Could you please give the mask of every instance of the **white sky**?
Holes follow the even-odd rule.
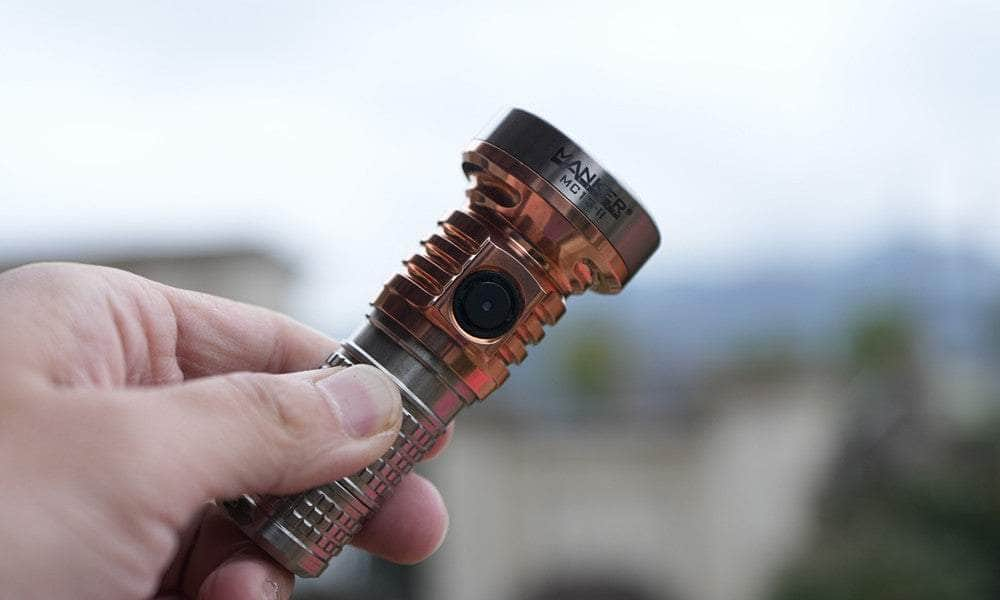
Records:
[[[0,255],[47,255],[81,248],[176,247],[257,239],[306,262],[301,311],[317,314],[335,301],[355,315],[441,216],[464,201],[460,149],[501,106],[515,105],[534,110],[574,137],[639,194],[660,225],[665,241],[644,278],[743,268],[749,262],[836,256],[903,234],[948,244],[966,240],[997,252],[1000,217],[1000,2],[584,2],[324,3],[286,2],[0,2]]]

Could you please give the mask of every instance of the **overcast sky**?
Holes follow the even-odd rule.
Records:
[[[1000,216],[1000,2],[595,2],[315,3],[293,2],[0,2],[0,253],[21,257],[107,248],[182,247],[258,241],[303,262],[305,313],[335,299],[356,313],[441,216],[464,202],[459,156],[463,145],[505,104],[534,110],[573,136],[640,196],[660,224],[665,243],[642,275],[651,279],[742,268],[759,261],[816,259],[847,254],[903,234],[945,244],[967,241],[998,252]]]

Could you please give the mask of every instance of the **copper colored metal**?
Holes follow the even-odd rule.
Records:
[[[528,347],[544,338],[544,326],[556,324],[565,311],[565,297],[590,289],[602,293],[618,293],[660,243],[656,226],[632,194],[567,137],[545,121],[516,108],[504,114],[463,152],[463,169],[470,183],[467,208],[451,213],[422,244],[424,250],[404,262],[405,270],[391,278],[372,304],[372,311],[357,331],[327,361],[327,366],[367,363],[382,369],[400,387],[405,417],[396,443],[379,461],[351,477],[287,498],[246,496],[225,504],[233,517],[248,535],[291,571],[303,576],[316,576],[390,496],[396,484],[430,448],[461,409],[486,397],[507,380],[509,366],[525,359]],[[501,307],[513,295],[520,310],[511,326],[488,338],[469,332],[456,313],[462,281],[473,283],[485,275],[504,284],[489,288]],[[475,307],[488,322],[494,304],[492,296]]]

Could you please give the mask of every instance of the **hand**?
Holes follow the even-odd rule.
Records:
[[[2,597],[9,598],[188,598],[211,599],[288,598],[294,578],[248,541],[210,500],[237,497],[240,493],[289,494],[341,478],[371,463],[388,449],[401,423],[399,393],[380,372],[368,366],[300,372],[317,366],[337,343],[285,317],[263,309],[158,284],[118,270],[70,264],[42,264],[20,268],[0,274],[0,532]],[[447,527],[447,513],[432,483],[411,474],[353,543],[390,560],[407,563],[422,560],[440,545]]]

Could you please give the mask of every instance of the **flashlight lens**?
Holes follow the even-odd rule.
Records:
[[[453,312],[458,323],[464,331],[476,337],[490,339],[503,335],[515,324],[521,312],[523,302],[521,296],[513,282],[505,275],[499,272],[482,270],[472,273],[457,287],[453,302]]]

